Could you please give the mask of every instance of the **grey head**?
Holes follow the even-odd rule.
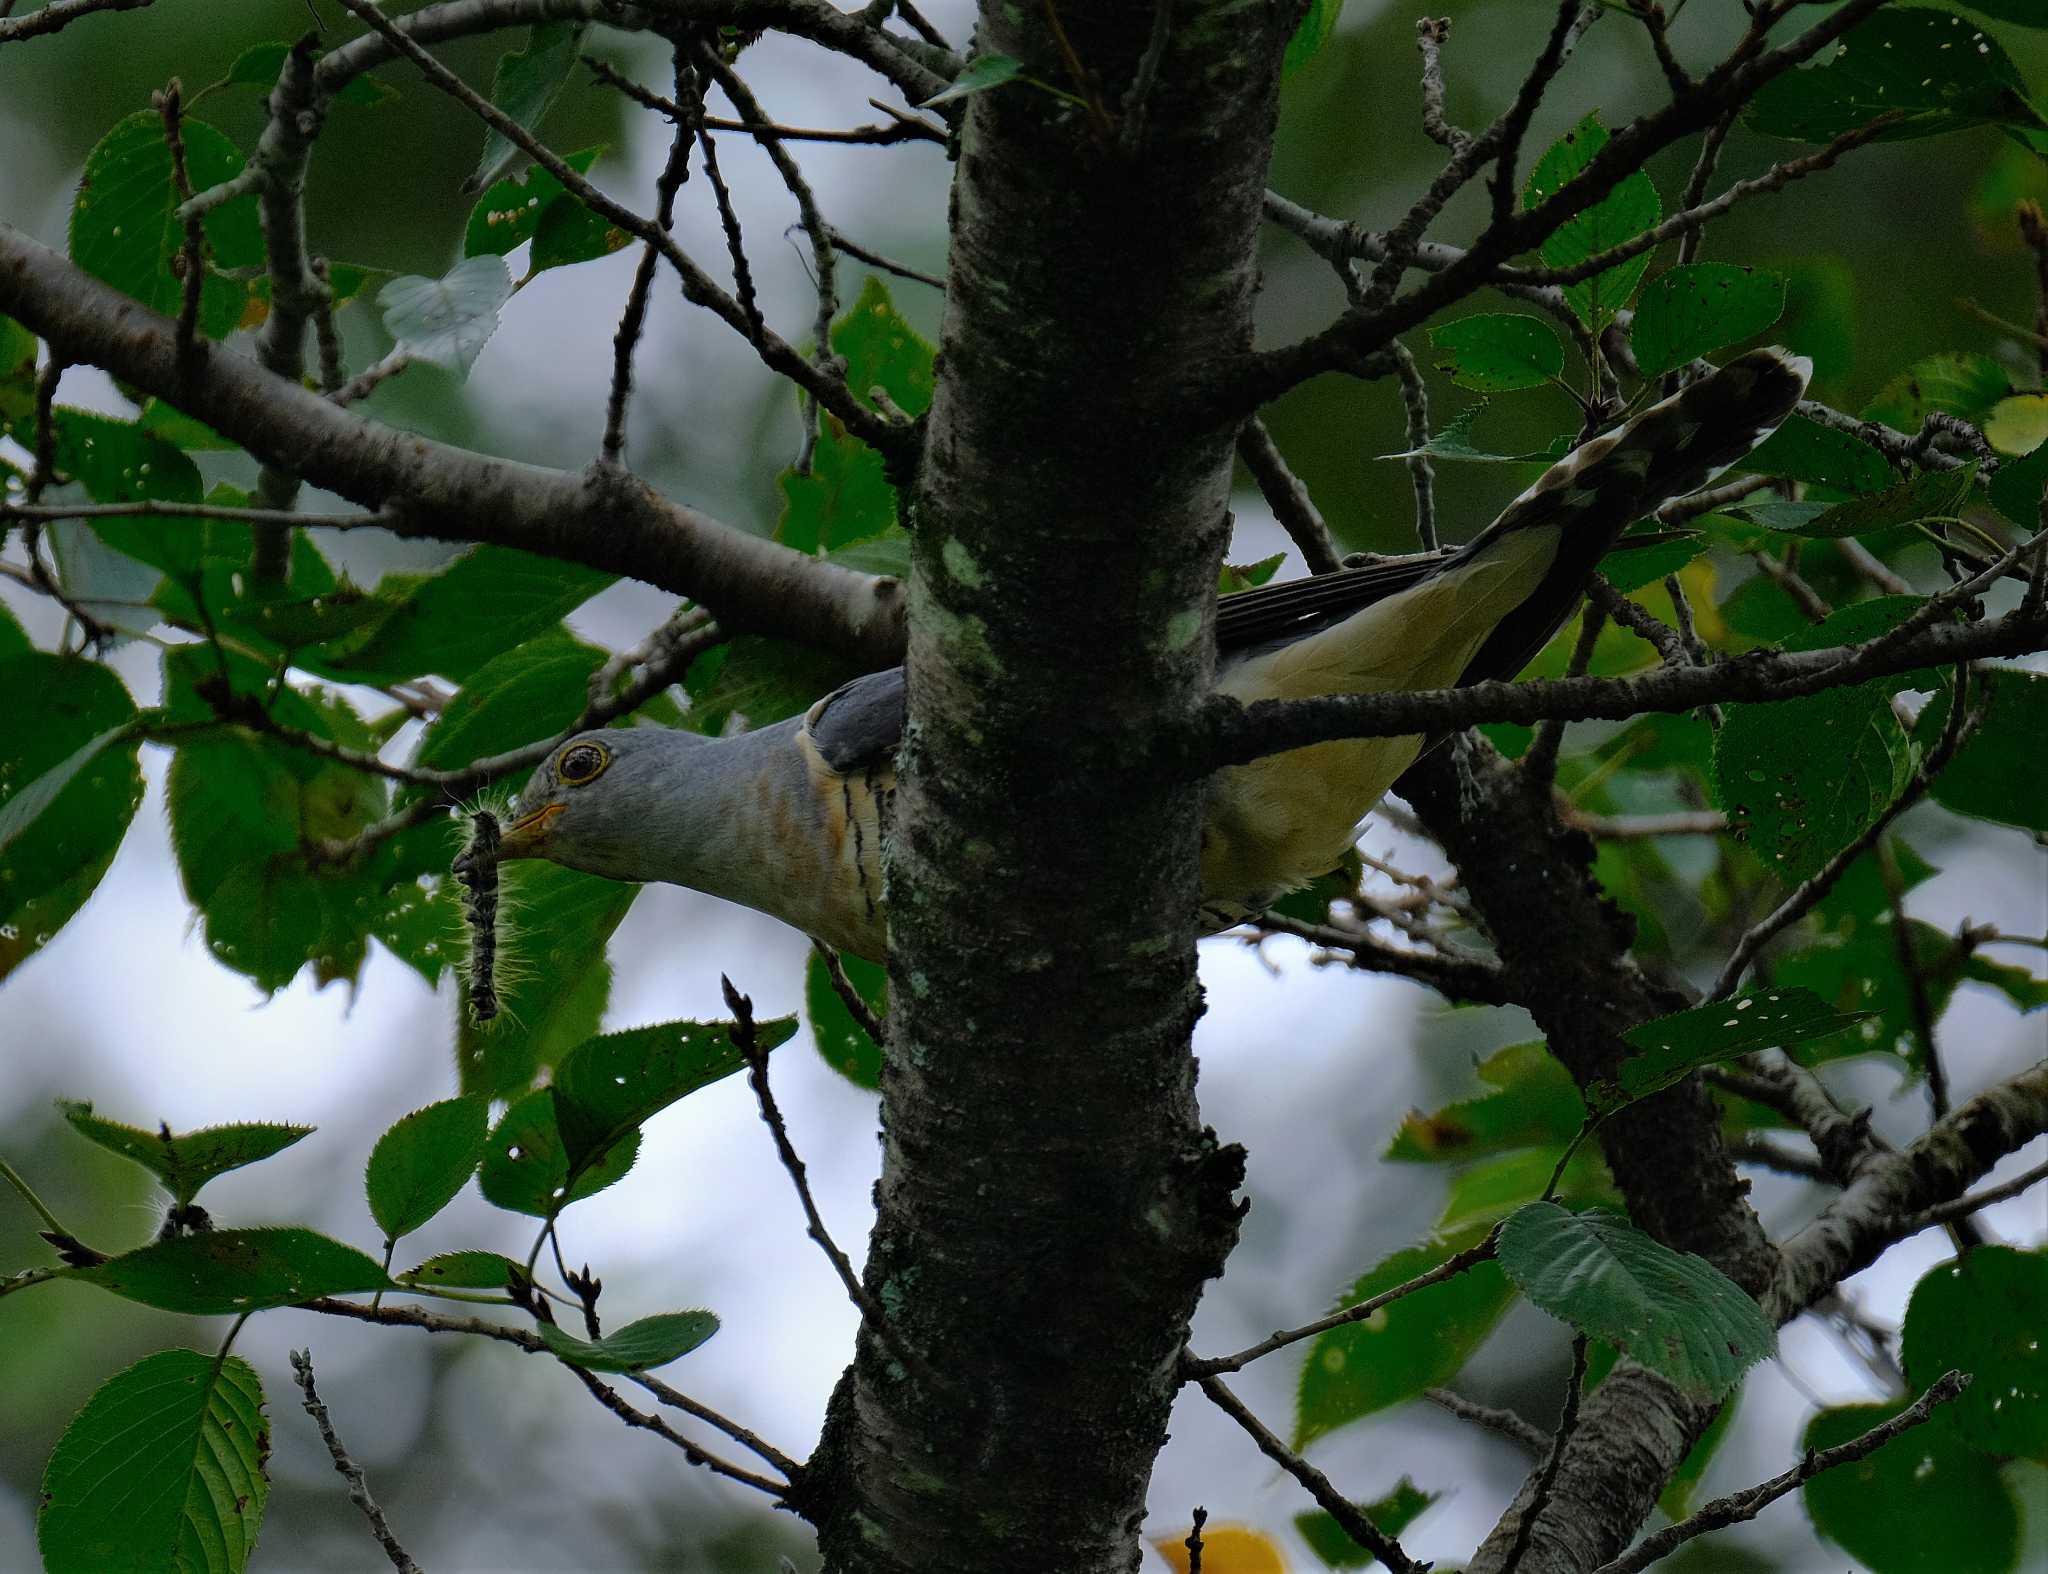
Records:
[[[678,829],[719,751],[719,743],[688,732],[658,726],[591,731],[570,737],[542,762],[517,800],[501,838],[499,859],[542,858],[579,870],[623,881],[663,877],[652,868],[655,840]]]

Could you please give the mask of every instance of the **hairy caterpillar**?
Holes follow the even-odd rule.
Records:
[[[495,814],[480,809],[471,815],[472,837],[460,863],[458,877],[465,888],[465,906],[471,932],[468,977],[471,1010],[477,1022],[487,1022],[498,1016],[499,1004],[494,981],[499,898],[498,859],[500,828]]]

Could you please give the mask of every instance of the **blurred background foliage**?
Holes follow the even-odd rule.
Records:
[[[654,1459],[535,1363],[431,1340],[317,1328],[328,1400],[363,1419],[348,1433],[388,1512],[429,1568],[768,1570],[779,1551],[812,1562],[801,1528]],[[1313,1153],[1362,1166],[1387,1143],[1402,1101],[1432,1108],[1472,1092],[1471,1064],[1529,1034],[1517,1011],[1430,1010],[1416,1026],[1413,1065],[1386,1068],[1413,992],[1291,965],[1292,1014],[1247,1022],[1264,981],[1249,952],[1215,946],[1203,1092],[1220,1127],[1269,1141],[1247,1242],[1205,1314],[1218,1330],[1277,1327],[1427,1224],[1443,1178],[1419,1166],[1378,1167],[1335,1198],[1273,1148],[1297,1134]],[[1782,339],[1816,358],[1815,396],[1852,412],[1918,357],[1953,348],[1994,354],[2030,386],[2033,361],[1959,303],[2030,322],[2033,274],[2011,218],[2016,199],[2048,197],[2048,165],[1989,130],[1863,148],[1831,172],[1740,207],[1710,231],[1702,256],[1783,270],[1791,285]],[[0,50],[0,215],[57,245],[84,156],[111,124],[176,75],[191,96],[253,45],[306,29],[306,0],[255,0],[229,8],[162,4]],[[147,1123],[119,1086],[58,1080],[69,1067],[135,1062],[140,1086],[181,1079],[149,1038],[110,1045],[99,994],[120,962],[70,935],[28,966],[67,984],[0,994],[0,1049],[12,1071],[0,1100],[0,1147],[87,1233],[140,1239],[155,1223],[139,1171],[81,1143],[53,1119],[49,1096],[62,1091]],[[470,386],[422,369],[381,388],[371,409],[382,419],[490,452],[574,467],[592,453],[629,255],[552,276],[509,309],[499,342],[527,340],[510,374],[486,363]],[[335,109],[312,161],[307,214],[315,251],[393,272],[437,276],[459,255],[481,130],[450,100],[387,66],[399,98],[372,110]],[[1397,216],[1442,161],[1418,127],[1414,6],[1351,0],[1333,43],[1287,86],[1272,186],[1304,205],[1377,227]],[[662,302],[644,345],[632,458],[657,486],[748,528],[772,530],[796,433],[791,400],[718,326]],[[8,1299],[0,1323],[0,1567],[29,1567],[29,1520],[44,1460],[65,1422],[102,1377],[151,1349],[217,1338],[209,1328],[65,1286]],[[447,1004],[373,969],[348,1030],[385,1046],[363,1066],[405,1063],[403,1088],[323,1133],[324,1158],[223,1181],[220,1196],[262,1218],[298,1215],[362,1238],[352,1167],[389,1116],[445,1089]],[[1268,414],[1274,436],[1349,549],[1412,550],[1412,504],[1403,467],[1375,458],[1406,446],[1394,387],[1326,377],[1289,395]],[[262,1319],[240,1346],[271,1380],[276,1483],[258,1568],[363,1568],[371,1549],[283,1381],[283,1346],[307,1335]],[[863,243],[919,268],[943,266],[944,155],[915,147],[823,155],[813,167],[828,211]],[[1477,127],[1509,98],[1533,48],[1541,10],[1527,0],[1437,0],[1455,24],[1445,58],[1450,120]],[[1610,127],[1660,102],[1665,89],[1638,29],[1619,18],[1589,34],[1531,129],[1532,154],[1595,108]],[[667,132],[579,73],[543,128],[556,149],[607,147],[594,178],[643,206]],[[773,43],[742,63],[772,113],[801,123],[857,123],[874,84],[797,46]],[[1465,1375],[1471,1392],[1542,1415],[1555,1406],[1563,1349],[1524,1308]],[[1274,343],[1325,322],[1342,301],[1325,264],[1271,231],[1261,328]],[[840,1124],[820,1167],[838,1180],[841,1240],[857,1240],[873,1106],[823,1071],[814,1106]],[[1918,843],[1932,864],[1963,873],[1942,901],[1966,908],[1969,879],[2025,905],[2028,875],[1995,872],[2007,834],[1941,818]],[[1788,1507],[1754,1541],[1715,1540],[1665,1567],[1725,1570],[1835,1568]],[[1600,871],[1646,924],[1646,943],[1676,962],[1695,952],[1688,900],[1658,900],[1655,868],[1617,856]],[[1442,465],[1437,495],[1448,538],[1462,540],[1528,479],[1524,467]],[[1479,437],[1509,453],[1540,447],[1577,416],[1562,393],[1541,390],[1493,402]],[[615,947],[617,1021],[677,970],[652,917]],[[1159,1489],[1214,1501],[1256,1470],[1228,1438],[1218,1450],[1167,1455]],[[775,237],[786,217],[761,221],[765,304],[792,338],[807,315],[801,266]],[[851,1324],[778,1305],[807,1343],[797,1368],[821,1405]],[[1694,0],[1676,37],[1689,59],[1719,55],[1741,30],[1740,7]],[[1957,1012],[1980,1074],[2039,1050],[1965,1001]],[[660,598],[622,589],[577,622],[621,644],[660,615]],[[1475,1526],[1520,1475],[1509,1450],[1451,1477]],[[1403,1457],[1459,1459],[1466,1435],[1395,1417],[1373,1447]],[[1228,1043],[1301,1049],[1309,1039],[1333,1062],[1317,1079],[1232,1063]],[[1778,1468],[1785,1437],[1753,1426],[1716,1466],[1731,1486]],[[218,1031],[292,1056],[271,1012],[165,1029],[166,1043]],[[198,112],[247,149],[262,123],[259,93],[217,92]],[[1718,184],[1755,174],[1794,149],[1737,127],[1722,157]],[[640,81],[666,83],[660,49],[599,30],[593,47]],[[357,578],[450,555],[432,546],[350,543]],[[41,1258],[22,1212],[0,1200],[0,1272]],[[450,44],[440,57],[481,86],[510,38]],[[2032,82],[2048,82],[2048,32],[2004,28],[2001,38]],[[746,199],[780,212],[766,167],[735,149],[727,168]],[[389,347],[372,310],[341,315],[355,367]],[[226,1086],[199,1101],[216,1118],[303,1118],[305,1110],[242,1110]],[[122,911],[112,929],[184,925],[182,902]],[[896,303],[930,337],[938,330],[933,293],[898,283]],[[1469,234],[1485,196],[1477,185],[1455,200],[1434,233]],[[1695,142],[1649,166],[1670,211]],[[1431,377],[1435,426],[1475,397]],[[766,1303],[826,1296],[816,1276],[785,1293],[764,1265]],[[1707,878],[1696,845],[1673,850],[1674,882]],[[1758,1194],[1780,1217],[1795,1208],[1793,1184],[1773,1179]],[[741,920],[724,933],[766,950],[782,940]],[[704,1118],[751,1128],[746,1103],[728,1099]],[[965,7],[929,8],[952,38],[968,35]],[[648,902],[664,921],[706,922],[707,909]],[[1344,1057],[1369,1046],[1377,1058],[1368,1091]],[[1567,761],[1566,786],[1598,767],[1584,752]],[[1865,1095],[1887,1104],[1898,1080],[1884,1072]],[[497,1227],[480,1207],[459,1218],[472,1231]],[[194,939],[185,965],[213,967]]]

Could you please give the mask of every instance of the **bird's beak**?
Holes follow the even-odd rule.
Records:
[[[541,850],[551,822],[566,807],[558,802],[543,805],[510,824],[502,831],[497,854],[499,861],[545,856]]]

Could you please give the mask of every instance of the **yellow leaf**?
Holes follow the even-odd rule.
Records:
[[[1288,1574],[1288,1564],[1278,1544],[1263,1533],[1246,1526],[1212,1525],[1203,1528],[1202,1574]],[[1188,1529],[1153,1540],[1153,1546],[1176,1574],[1189,1574],[1190,1556],[1186,1543]]]
[[[1999,453],[2016,456],[2029,453],[2048,438],[2048,394],[2026,393],[2011,396],[2001,400],[1994,406],[1984,424],[1985,435]]]

